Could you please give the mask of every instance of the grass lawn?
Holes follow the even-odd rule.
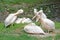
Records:
[[[0,23],[0,40],[52,40],[52,37],[46,37],[46,38],[39,38],[40,37],[36,38],[36,37],[28,36],[28,34],[24,32],[24,30],[23,29],[25,25],[27,25],[27,24],[16,24],[13,27],[12,25],[9,28],[5,28],[3,23]],[[33,1],[32,0],[0,0],[0,12],[2,12],[5,13],[5,10],[9,11],[10,13],[13,12],[13,13],[18,10],[18,9],[23,8],[25,11],[30,12],[28,10],[30,10],[30,8],[33,8],[37,4],[45,3],[46,2],[46,3],[49,2],[49,0],[46,0],[45,2],[44,0],[33,0]],[[56,30],[59,30],[60,31],[60,23],[59,22],[55,22],[56,25],[55,26],[56,26]],[[55,40],[60,40],[60,34],[58,32],[57,35],[55,36]],[[39,23],[36,23],[37,25],[41,25]],[[25,5],[24,7],[23,5]],[[40,6],[38,8],[40,8]],[[28,5],[26,6],[26,5]],[[44,1],[44,2],[43,1]],[[24,4],[25,3],[25,4]],[[23,6],[23,7],[22,6]],[[28,7],[27,7],[28,6]],[[3,15],[4,15],[4,14]],[[28,15],[29,16],[29,15]]]
[[[28,34],[24,32],[23,28],[24,28],[25,25],[28,25],[26,24],[15,24],[13,27],[12,24],[9,28],[5,28],[3,23],[0,23],[0,40],[52,40],[52,39],[51,35],[50,37],[39,38],[38,36],[38,38],[36,37],[28,36]],[[60,28],[60,23],[59,22],[55,22],[56,26],[56,30],[59,30]],[[58,32],[55,37],[55,40],[60,40],[60,34]],[[37,24],[37,23],[36,22],[36,24]]]

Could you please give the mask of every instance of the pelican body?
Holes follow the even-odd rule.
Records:
[[[8,15],[9,16],[5,19],[4,24],[5,22],[5,27],[6,27],[11,24],[14,23],[15,19],[16,21],[17,16],[14,15],[16,14],[12,14]]]
[[[18,19],[14,22],[17,24],[22,23],[31,23],[33,21],[29,18],[24,18],[26,17],[22,18],[16,18]]]
[[[24,27],[24,31],[30,34],[45,34],[44,31],[40,28],[41,27],[34,24],[35,23],[31,23],[29,24]]]
[[[55,23],[51,20],[47,18],[44,18],[44,14],[42,17],[43,12],[42,14],[43,11],[41,9],[38,15],[41,15],[38,17],[40,17],[39,21],[41,22],[42,27],[43,27],[49,31],[47,32],[51,31],[54,31],[55,29]]]

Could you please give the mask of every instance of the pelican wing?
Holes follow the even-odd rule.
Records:
[[[55,25],[54,22],[49,19],[46,19],[45,22],[45,24],[49,26],[50,28],[55,29]]]
[[[18,17],[14,16],[14,14],[12,14],[8,15],[8,16],[5,20],[4,22],[6,27],[7,26],[9,25]]]

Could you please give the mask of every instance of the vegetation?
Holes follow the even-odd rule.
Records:
[[[14,26],[11,25],[10,27],[6,28],[5,28],[3,23],[0,23],[0,40],[41,40],[39,39],[46,40],[52,40],[52,39],[51,35],[50,37],[46,37],[42,38],[40,37],[36,38],[38,37],[28,36],[28,34],[26,33],[25,32],[23,29],[25,25],[28,25],[24,23],[24,24],[19,23],[21,24],[14,24]],[[60,29],[60,25],[59,27],[60,23],[59,22],[55,22],[56,24],[56,30],[60,31],[57,29]],[[55,40],[60,40],[60,34],[58,32],[55,37]],[[39,24],[38,22],[38,24],[36,23],[38,26]]]
[[[38,10],[43,9],[45,14],[48,16],[48,18],[55,18],[56,16],[55,16],[56,15],[56,9],[55,8],[60,8],[59,5],[56,5],[59,4],[59,0],[53,0],[51,1],[51,0],[33,0],[33,1],[32,0],[0,0],[0,16],[2,16],[3,19],[1,21],[4,20],[9,13],[13,13],[16,12],[17,10],[21,9],[21,8],[24,9],[24,14],[21,16],[20,17],[23,17],[24,16],[24,17],[29,17],[32,18],[33,15],[34,15],[33,10],[34,8],[37,8]],[[57,14],[59,14],[58,12]],[[56,2],[56,3],[55,2]],[[58,3],[57,2],[58,2]],[[57,3],[57,4],[56,3]],[[32,14],[33,14],[33,15]],[[57,15],[58,16],[58,15]]]
[[[51,0],[53,1],[49,0],[0,0],[0,36],[0,40],[52,40],[52,39],[51,35],[50,37],[43,37],[45,38],[37,37],[39,38],[36,37],[28,36],[28,34],[24,32],[23,28],[24,28],[25,25],[28,25],[26,24],[14,24],[14,26],[11,25],[9,28],[5,28],[4,25],[4,23],[1,23],[1,20],[3,22],[5,18],[6,18],[9,13],[13,13],[22,8],[23,10],[24,8],[24,14],[23,14],[20,16],[19,14],[19,17],[23,17],[23,16],[26,17],[32,18],[34,14],[33,11],[34,8],[37,8],[38,10],[43,9],[44,10],[44,14],[45,12],[49,19],[50,18],[54,18],[58,16],[54,16],[59,13],[56,13],[56,9],[60,9],[60,5],[59,2],[60,0]],[[59,33],[60,29],[60,23],[59,22],[55,22],[56,26],[55,24],[56,28],[56,29]],[[60,40],[60,34],[58,33],[56,33],[55,40]],[[38,25],[40,25],[39,21],[38,23],[34,22]],[[58,5],[57,6],[57,4],[58,4]],[[33,14],[33,15],[32,16],[32,14]]]

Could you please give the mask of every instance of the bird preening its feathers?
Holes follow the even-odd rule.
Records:
[[[15,14],[17,17],[18,14],[22,14],[24,12],[23,9],[18,10]]]
[[[34,9],[34,13],[35,15],[32,19],[32,21],[35,17],[36,18],[36,22],[38,22],[38,21],[40,17],[40,16],[44,18],[44,19],[48,17],[44,14],[43,10],[36,11],[38,10],[36,9]]]
[[[9,14],[8,16],[5,20],[4,22],[5,26],[5,27],[9,26],[9,25],[14,23],[17,17],[17,15],[21,14],[22,12],[23,14],[23,9],[21,9],[16,12],[17,13]]]

